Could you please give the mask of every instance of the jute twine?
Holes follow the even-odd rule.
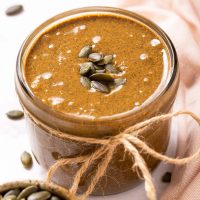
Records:
[[[50,168],[47,175],[47,181],[50,182],[54,174],[58,168],[65,165],[74,164],[81,164],[80,169],[76,172],[73,183],[69,190],[74,196],[75,194],[77,200],[84,200],[91,194],[99,180],[104,175],[113,156],[114,152],[119,145],[123,145],[125,151],[130,153],[133,157],[134,163],[132,167],[133,171],[138,171],[143,178],[145,183],[146,194],[149,200],[157,200],[156,192],[152,177],[145,161],[141,155],[139,151],[145,152],[154,158],[171,164],[180,165],[184,165],[188,163],[192,160],[200,156],[200,149],[194,154],[188,157],[184,158],[171,158],[167,156],[161,154],[157,152],[151,148],[144,142],[140,139],[138,137],[140,134],[146,131],[155,124],[164,122],[176,116],[183,115],[187,115],[191,117],[200,125],[200,117],[193,113],[189,111],[178,111],[178,112],[160,115],[154,117],[142,122],[136,124],[128,128],[122,132],[115,136],[110,136],[109,138],[103,139],[87,138],[76,136],[69,135],[47,127],[31,117],[35,122],[37,124],[43,127],[48,130],[48,132],[56,136],[60,135],[59,136],[64,139],[77,141],[78,142],[83,142],[87,144],[97,144],[101,146],[98,149],[92,152],[87,155],[82,156],[78,156],[74,158],[64,158],[56,161]],[[84,193],[80,195],[76,195],[80,181],[83,175],[94,162],[100,159],[98,166],[87,189]]]

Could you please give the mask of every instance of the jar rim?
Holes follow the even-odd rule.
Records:
[[[94,122],[112,121],[121,119],[137,113],[146,107],[152,104],[155,100],[160,98],[164,94],[166,93],[171,86],[175,78],[178,71],[178,61],[176,51],[174,46],[172,42],[166,33],[157,25],[148,19],[140,15],[128,10],[117,8],[111,7],[95,6],[90,7],[86,7],[70,10],[57,15],[49,19],[43,23],[32,32],[27,38],[24,42],[21,47],[17,58],[16,73],[17,80],[18,80],[22,89],[26,95],[36,106],[42,110],[47,111],[52,115],[64,120],[75,121]],[[60,112],[45,104],[38,98],[33,93],[26,82],[23,74],[22,59],[24,53],[26,49],[26,44],[30,42],[44,29],[54,24],[59,24],[57,21],[65,19],[74,15],[81,14],[89,14],[92,13],[102,13],[119,14],[137,21],[147,26],[151,30],[155,31],[156,34],[162,39],[164,43],[167,48],[169,56],[169,63],[170,73],[167,81],[164,87],[158,91],[158,94],[152,98],[149,98],[142,104],[136,108],[128,111],[116,114],[109,116],[96,117],[93,119],[84,116],[72,115],[74,114]],[[150,96],[152,97],[155,92]],[[30,40],[31,36],[33,38]]]

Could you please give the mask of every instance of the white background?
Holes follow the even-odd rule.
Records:
[[[0,183],[4,183],[10,181],[28,179],[39,179],[44,180],[46,173],[34,160],[34,167],[30,170],[26,170],[21,166],[20,157],[21,153],[25,150],[30,151],[29,143],[27,138],[25,126],[25,120],[12,121],[6,117],[5,113],[13,109],[21,109],[15,91],[14,81],[15,65],[18,52],[23,41],[40,23],[57,14],[74,8],[98,5],[120,7],[120,0],[76,0],[20,0],[16,1],[8,0],[0,0]],[[144,185],[140,184],[139,186],[130,191],[114,196],[104,197],[105,200],[129,200],[133,199],[142,200],[146,200],[144,189]],[[153,173],[154,180],[158,191],[158,196],[162,192],[167,185],[160,182],[161,175],[166,171],[171,169],[171,166],[161,164]],[[14,17],[9,17],[5,15],[6,8],[17,3],[23,4],[24,8],[24,12]],[[173,137],[171,137],[170,143],[167,155],[174,155],[176,143],[176,138],[175,131],[173,131]],[[93,197],[90,199],[102,199],[102,197]]]

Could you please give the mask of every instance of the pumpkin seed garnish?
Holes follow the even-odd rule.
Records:
[[[172,176],[171,172],[166,172],[162,177],[162,179],[161,177],[162,182],[168,183],[171,182],[171,176]]]
[[[81,63],[80,66],[80,74],[83,75],[87,74],[91,69],[91,68],[93,65],[93,63],[91,62],[84,62],[86,63]]]
[[[79,57],[82,58],[87,57],[92,51],[92,46],[87,46],[83,47],[79,53]]]
[[[113,55],[107,55],[105,56],[104,57],[104,58],[96,64],[100,65],[104,65],[112,63],[113,59]]]
[[[107,71],[104,69],[100,69],[102,70],[96,70],[96,73],[105,73]]]
[[[124,85],[126,82],[126,78],[118,78],[114,80],[115,86],[117,86]]]
[[[113,59],[113,55],[108,55],[104,56],[104,60],[103,58],[105,64],[109,64],[112,63]]]
[[[106,71],[110,72],[109,73],[117,74],[120,72],[111,64],[107,64],[105,67]]]
[[[50,200],[62,200],[60,198],[56,196],[52,196]]]
[[[33,193],[37,192],[38,190],[37,186],[31,185],[33,186],[29,186],[23,189],[19,195],[17,196],[17,200],[22,200],[20,199],[26,198]]]
[[[91,81],[91,87],[100,92],[105,93],[109,93],[110,91],[108,86],[104,84],[97,81]]]
[[[99,53],[91,53],[90,55],[89,53],[88,59],[93,62],[98,62],[102,60],[103,59],[103,55]]]
[[[29,196],[28,196],[27,200],[45,200],[49,199],[51,195],[50,192],[46,191],[42,191],[34,193]]]
[[[89,89],[91,88],[91,80],[88,78],[84,76],[81,76],[80,79],[81,84],[86,88]]]
[[[8,118],[13,119],[15,120],[20,119],[24,116],[24,113],[22,111],[16,110],[12,110],[6,113],[6,114]]]
[[[16,200],[18,198],[14,195],[9,195],[5,197],[3,197],[3,200]]]
[[[103,81],[110,82],[114,81],[114,79],[112,75],[111,74],[103,73],[96,73],[90,76],[91,81],[92,80]]]
[[[20,189],[16,188],[18,189],[14,189],[10,190],[4,194],[4,197],[12,195],[17,196],[19,195],[20,191]]]
[[[91,67],[90,74],[88,75],[91,75],[95,73],[96,73],[96,68],[94,63]]]
[[[121,78],[117,75],[120,71],[115,67],[112,64],[114,56],[112,55],[105,55],[105,56],[101,53],[92,53],[92,47],[90,46],[84,46],[86,47],[82,48],[79,54],[79,57],[88,57],[89,62],[87,62],[80,64],[80,73],[81,77],[80,78],[80,82],[85,88],[90,89],[91,87],[102,93],[109,93],[113,88],[114,90],[117,86],[124,85],[126,82],[126,78]]]
[[[24,167],[27,168],[31,168],[32,166],[32,158],[30,154],[28,152],[24,151],[21,155],[21,161]]]
[[[106,68],[104,66],[100,66],[95,64],[94,65],[95,70],[102,70]]]

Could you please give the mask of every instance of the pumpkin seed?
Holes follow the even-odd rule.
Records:
[[[92,46],[87,46],[83,47],[79,53],[79,57],[81,58],[86,57],[92,52]]]
[[[95,73],[96,73],[96,69],[94,63],[91,67],[90,74],[91,75]]]
[[[101,61],[96,64],[100,65],[104,65],[112,63],[113,59],[113,55],[108,55],[104,56],[104,57]]]
[[[12,110],[6,113],[6,114],[8,118],[13,119],[21,119],[24,115],[25,114],[21,111],[17,110]]]
[[[4,197],[12,195],[17,196],[19,195],[20,191],[20,189],[16,188],[18,189],[14,189],[10,190],[4,194]]]
[[[109,64],[112,63],[113,59],[113,55],[108,55],[104,56],[104,60],[103,58],[105,64]]]
[[[110,91],[107,85],[104,84],[97,81],[91,81],[91,87],[100,92],[105,93],[109,93]]]
[[[80,79],[81,84],[86,88],[89,89],[91,88],[91,83],[90,79],[84,76],[81,76]]]
[[[126,82],[126,78],[118,78],[114,80],[115,86],[117,86],[124,85]]]
[[[105,67],[106,70],[110,73],[118,74],[120,72],[111,64],[107,64]]]
[[[168,183],[171,182],[171,174],[172,176],[171,172],[166,172],[162,177],[162,179],[161,177],[162,182]]]
[[[89,77],[93,80],[101,81],[112,82],[114,79],[111,74],[101,73],[96,73],[92,75]]]
[[[28,196],[27,200],[46,200],[51,197],[51,193],[47,191],[42,191],[34,193],[29,196]]]
[[[33,185],[31,186],[29,186],[22,190],[21,192],[17,197],[18,200],[20,200],[24,198],[26,198],[33,193],[34,193],[38,191],[38,187]]]
[[[24,151],[21,156],[21,161],[24,167],[27,168],[31,168],[32,166],[32,157],[31,156],[28,152]]]
[[[95,70],[102,70],[106,68],[104,66],[100,66],[95,64],[94,65]]]
[[[14,5],[12,6],[6,9],[8,10],[4,11],[6,12],[6,15],[10,16],[19,14],[20,13],[23,11],[23,6],[21,5]]]
[[[103,55],[99,53],[91,53],[90,55],[89,53],[88,59],[93,62],[98,62],[102,60],[103,59]]]
[[[80,66],[80,74],[83,75],[87,74],[91,69],[93,65],[93,63],[91,62],[84,62],[86,63],[81,63]]]
[[[56,196],[52,196],[50,200],[62,200],[60,198]]]
[[[105,73],[106,70],[104,69],[100,70],[96,70],[96,73]]]
[[[3,200],[17,200],[17,197],[14,195],[9,195],[5,197],[3,197]]]

